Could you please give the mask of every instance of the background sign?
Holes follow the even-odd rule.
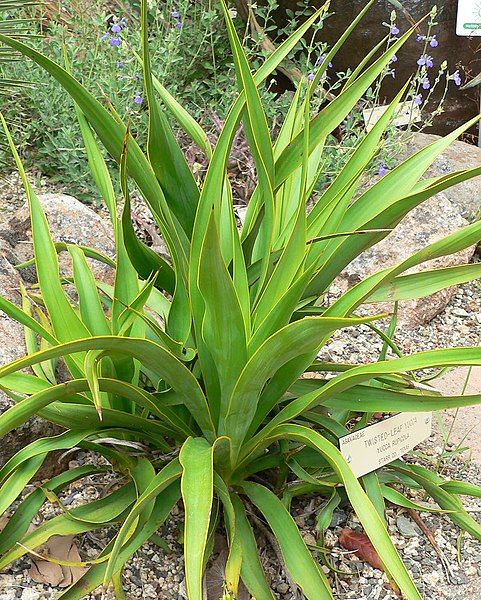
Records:
[[[481,36],[481,0],[458,0],[458,10],[457,17],[456,34],[459,36],[465,36],[469,37],[474,36]]]
[[[413,99],[399,104],[395,110],[394,119],[392,123],[395,126],[402,126],[421,121],[421,112],[418,106],[414,105]],[[366,129],[369,132],[379,120],[389,107],[390,106],[380,106],[363,110],[363,117]]]

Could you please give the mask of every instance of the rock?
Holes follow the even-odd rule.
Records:
[[[479,167],[481,163],[481,148],[461,141],[455,141],[444,151],[427,171],[425,177],[434,177],[446,175],[455,171]],[[481,208],[481,177],[477,177],[461,183],[444,191],[444,194],[463,218],[472,221]],[[429,144],[439,140],[441,136],[416,132],[408,143],[408,154],[413,154]]]
[[[318,544],[317,543],[316,539],[312,533],[308,532],[302,532],[302,536],[305,543],[310,546],[315,546]]]
[[[179,600],[182,599],[183,599],[187,600],[187,596],[186,585],[185,579],[179,583]]]
[[[340,287],[345,289],[374,273],[399,263],[417,251],[469,224],[459,213],[455,206],[443,192],[426,201],[409,213],[394,230],[385,239],[363,253],[348,265],[336,282]],[[405,327],[414,327],[428,322],[443,310],[451,299],[456,288],[451,287],[424,298],[399,302],[398,323]],[[468,263],[476,250],[473,246],[458,253],[435,259],[408,270],[406,274],[430,269],[454,266]],[[373,305],[373,312],[392,312],[392,305],[383,303]]]
[[[22,593],[21,598],[21,600],[36,600],[40,598],[40,594],[37,590],[30,588],[25,588]]]
[[[112,258],[116,255],[112,229],[109,222],[87,206],[71,196],[53,193],[48,193],[37,196],[46,214],[53,240],[57,242],[63,242],[82,245],[91,247]],[[3,225],[0,229],[0,236],[10,244],[11,250],[19,262],[23,262],[33,257],[29,211],[26,205],[14,213]],[[113,283],[114,275],[112,268],[99,262],[88,259],[96,278],[108,283]],[[71,268],[68,253],[63,252],[59,255],[60,273],[64,276],[71,276]],[[22,277],[34,280],[35,276],[32,268],[29,272],[22,271]]]
[[[332,528],[339,526],[343,524],[347,521],[347,514],[342,510],[337,510],[333,512],[332,520],[330,526]]]
[[[408,214],[388,237],[356,258],[345,270],[336,282],[343,290],[368,276],[387,267],[395,265],[424,247],[440,239],[469,224],[481,208],[481,177],[476,177],[447,189],[424,202]],[[453,296],[457,287],[453,286],[428,297],[399,303],[399,325],[410,328],[425,324],[442,312]],[[442,153],[425,174],[426,178],[445,176],[450,173],[479,166],[481,162],[481,148],[462,142],[454,142],[446,151]],[[475,245],[457,253],[439,258],[420,265],[406,272],[411,273],[436,268],[455,266],[468,263],[474,254]],[[441,137],[435,135],[416,133],[411,138],[399,159],[399,163]],[[373,312],[392,312],[392,305],[383,304],[373,305]]]
[[[421,530],[416,524],[409,519],[401,515],[396,518],[396,525],[398,530],[402,536],[409,538],[417,537],[421,534]]]
[[[62,241],[92,247],[113,258],[115,250],[112,232],[108,221],[71,196],[50,193],[39,195],[39,199],[46,213],[54,241]],[[20,300],[19,287],[21,281],[18,271],[11,265],[31,259],[32,255],[30,220],[27,205],[8,216],[0,228],[0,295],[18,304]],[[48,436],[59,432],[59,428],[39,418],[35,417],[3,438],[0,448],[0,466],[4,464],[16,451],[38,438]],[[0,364],[5,364],[24,355],[25,351],[23,327],[0,312]],[[104,282],[113,283],[114,273],[110,267],[89,259],[94,275]],[[53,454],[45,463],[39,476],[46,477],[54,475],[59,467]],[[62,253],[59,258],[61,275],[67,276],[72,273],[68,253]],[[11,400],[4,394],[0,392],[0,413],[11,407]],[[35,281],[34,269],[22,270],[22,275],[27,282]]]
[[[55,427],[39,418],[34,417],[24,425],[11,432],[4,437],[0,446],[0,466],[4,465],[8,459],[20,449],[35,439],[45,436],[57,431]],[[4,365],[25,355],[24,331],[22,326],[4,313],[0,313],[0,365]],[[17,304],[21,303],[19,290],[21,280],[17,271],[10,263],[7,257],[11,251],[9,246],[5,241],[0,239],[0,295]],[[0,413],[8,409],[12,403],[11,399],[4,393],[0,391]]]
[[[289,590],[290,589],[288,584],[284,582],[280,582],[276,587],[276,591],[280,594],[282,595],[287,594],[287,593]]]

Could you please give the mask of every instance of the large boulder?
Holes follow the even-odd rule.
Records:
[[[423,203],[407,215],[390,235],[379,243],[363,253],[348,265],[334,285],[334,292],[344,290],[372,274],[386,268],[396,265],[419,250],[467,225],[468,221],[465,217],[472,217],[481,208],[481,178],[475,178],[436,195]],[[450,287],[428,297],[399,303],[399,323],[404,327],[413,327],[427,323],[444,309],[453,296],[456,288]],[[462,142],[457,142],[441,155],[426,174],[427,177],[441,176],[454,171],[481,165],[481,150]],[[428,269],[454,266],[469,263],[475,251],[475,245],[460,252],[433,260],[407,271],[407,273],[417,272]],[[405,153],[409,156],[438,137],[431,135],[415,134]],[[373,312],[392,311],[392,305],[373,305]]]
[[[374,273],[399,263],[424,247],[448,235],[454,231],[468,224],[459,214],[443,192],[429,200],[406,216],[397,228],[382,241],[359,256],[346,268],[340,278],[346,288]],[[444,309],[457,289],[453,286],[427,297],[413,300],[399,302],[399,322],[402,326],[413,327],[427,323]],[[473,246],[461,252],[429,261],[406,272],[411,273],[429,269],[448,267],[468,263],[476,250]],[[393,305],[373,304],[375,312],[391,312]]]
[[[41,419],[34,417],[23,426],[11,432],[4,437],[0,446],[0,467],[4,465],[9,458],[19,450],[32,441],[39,438],[57,432],[57,428]],[[5,314],[0,311],[0,367],[26,354],[23,326]],[[20,304],[20,288],[21,278],[10,262],[12,258],[10,246],[4,241],[0,239],[0,295],[16,304]],[[0,391],[0,414],[10,407],[12,403],[11,399],[4,393]]]
[[[481,148],[461,141],[455,141],[437,159],[426,173],[425,177],[434,177],[443,176],[453,172],[466,169],[477,168],[481,167]],[[477,177],[461,183],[444,191],[445,195],[453,205],[455,210],[464,218],[471,221],[476,217],[481,209],[481,178]],[[406,155],[411,155],[441,138],[437,135],[421,133],[415,133],[409,143],[406,150]]]

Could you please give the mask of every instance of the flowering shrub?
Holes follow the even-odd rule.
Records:
[[[38,286],[24,291],[22,309],[1,298],[0,307],[41,339],[40,350],[0,368],[0,384],[16,403],[0,417],[0,437],[37,414],[65,428],[62,434],[32,442],[0,468],[0,516],[10,509],[50,452],[80,447],[101,454],[118,474],[117,486],[101,499],[58,514],[31,531],[28,526],[44,502],[54,502],[70,483],[98,472],[94,466],[61,474],[22,498],[0,535],[0,570],[56,534],[73,535],[116,526],[115,535],[97,558],[81,564],[91,568],[60,597],[78,600],[100,585],[113,585],[116,596],[123,599],[122,570],[132,555],[158,530],[181,498],[183,503],[186,589],[189,600],[203,600],[203,573],[212,551],[212,533],[220,528],[228,538],[229,551],[224,574],[226,598],[236,598],[240,579],[257,600],[274,599],[261,564],[249,512],[260,514],[275,537],[287,569],[308,600],[332,600],[331,581],[316,559],[321,548],[308,549],[288,511],[293,497],[310,492],[326,499],[317,524],[320,532],[329,526],[334,508],[343,498],[354,509],[390,580],[408,600],[421,598],[386,529],[384,501],[425,511],[441,509],[460,527],[481,540],[481,527],[464,508],[459,495],[481,495],[480,487],[443,479],[425,468],[399,459],[357,480],[338,448],[339,439],[376,412],[427,411],[481,402],[480,396],[443,397],[412,374],[421,369],[481,364],[481,347],[443,349],[386,359],[386,351],[372,364],[339,364],[318,360],[319,352],[336,330],[380,319],[356,315],[361,304],[422,297],[481,275],[479,263],[405,275],[410,268],[462,250],[481,240],[481,222],[476,222],[428,246],[397,265],[365,278],[329,305],[325,300],[332,281],[357,255],[383,239],[408,212],[438,192],[481,173],[481,167],[423,181],[422,176],[442,152],[476,120],[424,148],[363,190],[362,179],[399,104],[410,88],[404,87],[308,212],[307,206],[322,168],[325,142],[386,70],[413,30],[400,34],[376,60],[351,73],[337,95],[312,117],[310,99],[340,48],[373,2],[369,3],[320,63],[313,78],[302,78],[274,142],[258,90],[324,12],[321,8],[252,72],[225,3],[221,2],[239,88],[213,149],[200,125],[152,76],[149,48],[147,3],[142,4],[143,109],[148,117],[149,134],[144,148],[131,135],[130,126],[108,110],[66,70],[24,43],[0,35],[0,41],[30,58],[53,77],[72,98],[97,187],[109,210],[116,247],[114,286],[98,282],[89,267],[84,248],[67,245],[74,273],[67,292],[43,210],[31,187],[4,118],[2,122],[25,187],[30,211]],[[256,168],[256,185],[242,228],[237,227],[227,166],[240,121],[244,127]],[[168,257],[157,254],[134,235],[130,213],[130,190],[134,185],[149,207],[168,249]],[[165,116],[170,113],[205,154],[209,167],[201,184],[193,176]],[[120,205],[99,142],[120,167]],[[404,494],[406,489],[423,489],[436,504],[418,505]],[[56,360],[62,359],[69,374],[64,381],[56,378]],[[319,372],[319,378],[305,379],[305,372]],[[389,331],[378,335],[390,345]],[[95,252],[97,260],[113,263]]]
[[[157,78],[169,88],[200,119],[210,122],[211,111],[216,110],[222,119],[236,91],[227,37],[223,29],[218,6],[209,9],[211,2],[202,0],[193,4],[185,0],[175,3],[155,4],[149,12],[152,36],[152,62]],[[141,67],[132,52],[140,43],[137,13],[129,11],[127,5],[124,14],[111,15],[105,10],[103,0],[91,0],[85,12],[73,12],[67,23],[51,21],[41,27],[32,21],[31,29],[44,35],[32,41],[36,48],[58,62],[63,63],[62,43],[65,43],[79,77],[96,97],[103,101],[108,98],[122,118],[129,118],[141,138],[146,136],[147,122],[142,97]],[[24,62],[0,65],[0,71],[10,78],[14,76],[35,83],[36,94],[18,92],[7,106],[2,107],[9,121],[13,122],[13,132],[30,169],[45,175],[85,202],[100,198],[86,176],[86,152],[78,146],[79,127],[70,118],[72,102],[42,71]],[[179,27],[183,16],[189,14],[185,29]],[[26,7],[24,16],[31,17],[34,9]],[[70,2],[65,2],[66,9],[70,8]]]

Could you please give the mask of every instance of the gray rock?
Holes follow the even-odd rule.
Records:
[[[453,583],[457,585],[463,585],[469,583],[469,577],[464,573],[460,573],[454,578],[454,582]]]
[[[388,267],[394,266],[424,247],[440,239],[469,224],[468,220],[479,211],[481,204],[481,177],[478,177],[438,194],[424,202],[408,214],[393,231],[385,239],[363,253],[348,265],[336,282],[340,289],[344,290],[370,275]],[[457,287],[453,286],[428,297],[399,302],[399,324],[409,328],[427,323],[442,311],[454,295]],[[426,173],[427,177],[442,176],[454,171],[481,165],[481,149],[461,142],[457,142],[442,155]],[[407,274],[435,268],[455,266],[468,263],[474,254],[475,246],[471,246],[463,251],[424,263],[405,272]],[[440,137],[426,134],[415,134],[406,151],[405,158]],[[392,304],[378,304],[372,306],[372,312],[392,312]]]
[[[333,528],[341,525],[345,523],[347,519],[347,514],[342,510],[337,510],[333,512],[333,514],[331,524],[330,526]]]
[[[467,225],[467,221],[461,217],[444,193],[440,193],[422,204],[405,217],[392,233],[376,245],[363,253],[349,264],[336,282],[346,288],[383,269],[396,265],[419,250]],[[428,297],[399,302],[399,325],[414,327],[428,322],[443,310],[451,299],[456,288],[450,287]],[[476,250],[473,246],[458,253],[435,259],[408,270],[406,274],[430,269],[454,266],[468,263]],[[373,312],[392,312],[392,305],[382,303],[373,305]]]
[[[409,519],[401,515],[396,518],[396,524],[397,528],[401,535],[408,538],[416,537],[420,535],[421,531],[419,527],[413,522]]]
[[[436,177],[446,175],[455,171],[479,167],[481,163],[481,148],[461,141],[455,141],[440,155],[426,173],[425,177]],[[461,183],[444,191],[445,195],[460,215],[471,222],[481,208],[481,176]],[[440,139],[441,136],[422,133],[415,133],[409,143],[406,154],[412,154]]]
[[[115,248],[112,229],[109,222],[84,204],[72,197],[64,194],[47,193],[38,196],[47,218],[54,242],[64,242],[91,247],[111,258],[115,256]],[[33,255],[29,210],[26,204],[13,214],[0,228],[0,236],[10,244],[11,251],[19,262],[28,261]],[[95,276],[105,282],[112,283],[114,274],[111,268],[99,262],[88,259]],[[62,252],[59,256],[60,273],[64,276],[71,276],[71,268],[68,253]],[[29,273],[21,272],[24,278],[34,278],[33,269]]]
[[[92,210],[72,197],[60,194],[42,194],[39,199],[46,213],[54,241],[60,241],[92,247],[109,256],[114,257],[114,245],[112,231],[108,222]],[[28,208],[24,206],[11,215],[0,227],[0,294],[15,303],[20,304],[19,288],[21,280],[19,273],[12,265],[30,259],[32,255],[31,230]],[[59,428],[39,418],[35,417],[3,438],[0,447],[0,466],[4,464],[15,452],[36,439],[57,433]],[[23,327],[4,314],[0,312],[0,364],[4,365],[26,354]],[[89,260],[95,276],[105,282],[113,283],[113,269],[97,262]],[[68,254],[62,253],[59,258],[61,274],[65,276],[72,274]],[[11,407],[11,400],[4,394],[0,392],[0,413]],[[22,270],[22,275],[27,283],[35,279],[34,269]],[[48,463],[43,472],[55,473],[56,465]]]

